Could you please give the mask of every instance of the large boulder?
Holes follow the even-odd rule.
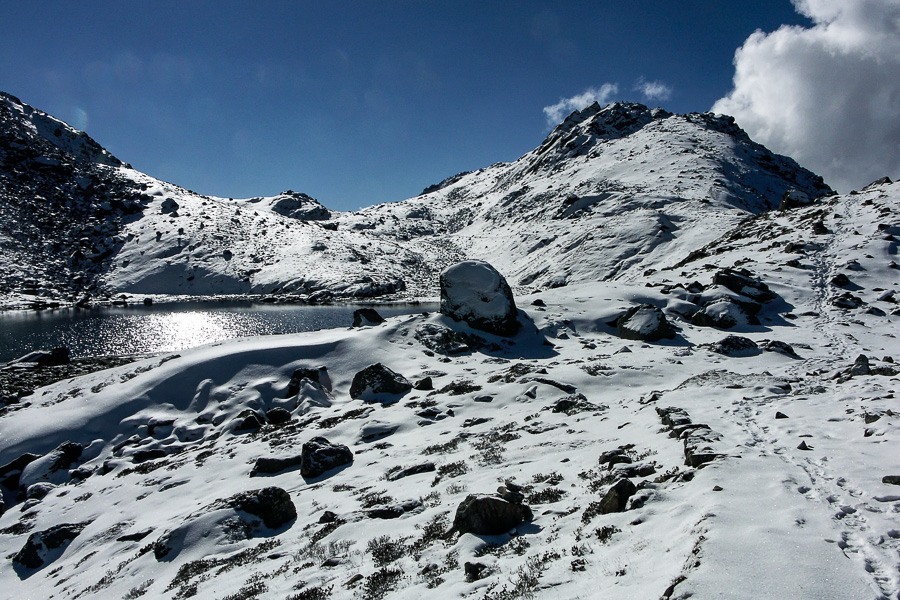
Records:
[[[411,390],[413,386],[406,378],[379,363],[375,363],[356,373],[351,383],[350,392],[351,398],[363,400],[367,402],[389,402],[397,399],[396,397]]]
[[[529,507],[519,503],[511,502],[495,496],[485,495],[469,495],[458,507],[454,520],[453,526],[459,533],[471,533],[479,535],[498,535],[506,532],[524,522],[530,522],[533,518],[533,513]]]
[[[746,312],[741,304],[729,297],[723,297],[709,303],[691,317],[692,324],[699,326],[727,329],[737,326],[742,326],[752,322],[752,317]]]
[[[751,272],[745,269],[734,269],[726,268],[719,271],[713,276],[713,285],[721,285],[734,292],[748,297],[758,302],[763,303],[778,298],[777,294],[771,291],[768,286]]]
[[[377,325],[385,322],[385,320],[374,308],[362,308],[354,311],[353,316],[353,322],[352,326],[356,328],[367,326]]]
[[[459,354],[471,351],[477,345],[484,340],[478,336],[470,336],[433,323],[425,323],[417,328],[414,333],[415,339],[428,349],[439,354],[448,355]]]
[[[319,477],[328,471],[337,467],[352,463],[353,459],[353,454],[347,446],[338,444],[333,444],[323,437],[316,437],[303,444],[301,458],[301,476],[307,479]]]
[[[615,323],[619,336],[626,339],[654,342],[664,338],[669,339],[674,338],[676,333],[660,308],[647,304],[643,304],[632,308],[618,318]]]
[[[70,523],[57,525],[46,530],[35,532],[30,535],[22,549],[12,557],[12,561],[15,566],[32,569],[36,569],[53,560],[53,551],[68,545],[90,522]]]
[[[599,511],[600,514],[607,514],[617,512],[621,512],[625,510],[629,499],[636,491],[636,486],[628,479],[623,478],[616,482],[607,492],[600,502]]]
[[[225,506],[239,510],[261,519],[264,525],[271,529],[277,528],[295,519],[297,515],[295,507],[288,492],[281,488],[273,486],[257,490],[242,492],[220,502]]]
[[[510,336],[518,332],[517,310],[512,292],[504,277],[488,263],[478,260],[469,260],[454,265],[444,270],[440,277],[441,313],[458,321],[462,321],[475,329],[502,336]]]

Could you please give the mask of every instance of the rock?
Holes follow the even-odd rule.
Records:
[[[70,364],[70,352],[68,348],[60,347],[49,351],[43,350],[34,351],[27,354],[10,362],[10,364],[17,364],[30,363],[41,367],[54,366],[58,366]]]
[[[360,428],[359,442],[368,443],[379,440],[394,434],[400,426],[398,425],[375,420],[367,422]]]
[[[431,377],[425,377],[413,383],[413,388],[417,390],[424,391],[433,390],[433,381]]]
[[[65,441],[47,454],[31,462],[21,470],[19,486],[26,489],[34,483],[46,481],[57,484],[66,482],[70,479],[68,470],[81,456],[83,449],[81,444],[69,441]]]
[[[350,389],[350,396],[355,399],[359,399],[369,402],[385,402],[398,399],[395,397],[411,390],[412,386],[406,378],[386,367],[380,363],[376,363],[355,374]]]
[[[723,454],[715,451],[714,447],[721,440],[722,436],[705,425],[701,425],[688,431],[682,438],[683,442],[685,461],[685,466],[698,467],[714,460]]]
[[[778,296],[768,288],[767,284],[763,282],[751,272],[745,269],[734,270],[726,268],[717,272],[713,278],[713,284],[722,286],[734,292],[748,297],[755,301],[762,303],[776,299]]]
[[[265,421],[263,416],[253,409],[244,409],[233,421],[235,431],[251,431],[259,429]]]
[[[464,322],[475,329],[502,336],[510,336],[515,334],[519,327],[517,310],[512,292],[504,277],[486,262],[475,260],[462,262],[447,268],[440,275],[441,312],[455,320]]]
[[[453,355],[471,351],[479,345],[473,336],[469,336],[454,331],[446,327],[431,323],[427,323],[418,327],[414,334],[415,339],[431,351],[445,355]]]
[[[163,448],[153,448],[151,449],[146,449],[136,450],[132,455],[132,461],[135,463],[141,463],[165,457],[167,453]]]
[[[301,384],[304,380],[308,380],[318,385],[324,389],[330,391],[331,384],[326,367],[322,366],[317,368],[300,368],[295,370],[291,377],[287,390],[287,397],[289,398],[298,394],[300,390]]]
[[[839,308],[850,309],[854,309],[858,308],[864,304],[863,300],[849,292],[846,292],[832,299],[831,304]]]
[[[783,211],[805,206],[811,204],[813,201],[807,194],[799,190],[794,189],[790,189],[785,192],[778,208],[779,211]]]
[[[882,483],[890,485],[900,485],[900,475],[887,475],[882,478]]]
[[[626,451],[622,448],[618,448],[613,450],[604,452],[600,456],[598,461],[600,465],[606,465],[610,466],[617,464],[629,464],[633,462],[631,458],[626,455]]]
[[[242,492],[231,497],[217,502],[213,507],[226,506],[245,512],[261,519],[266,527],[273,529],[278,528],[295,519],[297,515],[295,506],[292,501],[289,493],[283,489],[274,486],[257,490]]]
[[[721,340],[708,346],[711,351],[730,357],[746,357],[758,355],[760,350],[757,344],[751,340],[742,336],[730,335]]]
[[[369,518],[382,519],[394,519],[403,516],[405,513],[413,511],[422,507],[422,502],[419,500],[413,500],[390,506],[374,508],[369,510],[365,513]]]
[[[167,198],[160,204],[160,212],[163,214],[172,213],[178,210],[179,204],[172,198]]]
[[[499,535],[505,533],[524,522],[530,522],[533,518],[533,514],[530,508],[521,504],[515,504],[494,496],[484,495],[469,495],[457,508],[453,524],[454,529],[461,533],[472,533],[478,535]]]
[[[782,412],[776,410],[775,419],[785,419],[789,418],[787,415]]]
[[[418,474],[430,472],[434,472],[436,468],[435,464],[431,461],[403,468],[397,470],[389,471],[385,478],[389,481],[396,481],[403,478]]]
[[[844,273],[839,273],[833,277],[830,281],[831,284],[840,287],[845,287],[851,284],[850,280]]]
[[[302,455],[298,455],[285,457],[261,457],[257,459],[250,473],[250,477],[254,477],[260,474],[272,474],[279,473],[302,463]]]
[[[374,308],[362,308],[354,311],[353,316],[353,327],[357,328],[359,327],[377,325],[386,321]]]
[[[562,413],[570,416],[582,412],[601,410],[608,408],[604,405],[599,406],[589,402],[583,394],[577,393],[560,399],[555,402],[550,408],[551,412],[558,413]]]
[[[811,446],[807,445],[806,441],[804,439],[797,447],[797,449],[807,451],[814,449]]]
[[[487,565],[479,562],[467,562],[464,563],[464,573],[466,582],[471,583],[479,580],[485,577],[490,570]]]
[[[61,524],[42,531],[32,533],[21,550],[13,556],[12,561],[15,565],[31,569],[39,568],[47,562],[49,551],[63,547],[77,537],[90,522]]]
[[[287,423],[291,420],[291,413],[282,407],[275,407],[265,412],[266,421],[273,425],[281,425]]]
[[[626,339],[654,342],[663,339],[670,339],[675,337],[676,333],[660,308],[647,304],[632,307],[615,321],[619,337]]]
[[[870,374],[870,365],[868,357],[861,353],[856,359],[853,366],[850,368],[849,373],[852,376],[866,375]]]
[[[771,341],[766,341],[762,343],[761,348],[765,351],[779,353],[792,358],[801,358],[794,350],[792,346],[784,342],[773,340]]]
[[[617,512],[621,512],[625,510],[629,499],[637,490],[636,486],[628,479],[620,479],[609,489],[600,502],[599,509],[599,514],[607,514]]]
[[[723,297],[707,304],[691,317],[692,324],[699,326],[729,329],[738,325],[744,325],[753,322],[753,318],[740,303],[729,297]]]
[[[30,453],[24,453],[0,468],[0,484],[11,490],[15,490],[19,488],[20,476],[24,468],[33,461],[37,460],[41,456]]]
[[[330,470],[353,462],[353,454],[347,446],[338,444],[333,444],[323,437],[316,437],[303,444],[301,463],[301,476],[307,479],[316,478]]]
[[[45,497],[58,486],[48,482],[39,482],[31,485],[25,490],[25,499],[41,499]]]

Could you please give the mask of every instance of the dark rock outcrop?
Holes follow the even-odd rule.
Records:
[[[606,514],[625,511],[629,498],[636,492],[636,486],[628,479],[624,478],[619,480],[609,489],[600,502],[598,514]]]
[[[253,477],[262,474],[276,474],[301,464],[302,462],[302,454],[288,457],[261,457],[257,459],[251,471],[250,476]]]
[[[751,272],[745,269],[728,269],[726,268],[716,273],[713,278],[713,285],[721,285],[734,292],[748,297],[758,302],[763,303],[776,299],[778,296],[768,288],[769,287]]]
[[[13,556],[12,560],[15,565],[26,568],[35,569],[44,565],[49,551],[57,549],[67,544],[77,537],[90,522],[70,523],[57,525],[46,530],[32,533],[21,550]]]
[[[333,444],[323,437],[316,437],[305,443],[302,448],[301,463],[301,476],[307,479],[319,477],[330,470],[353,462],[353,454],[347,446],[338,444]]]
[[[257,490],[242,492],[231,497],[217,502],[215,506],[227,506],[260,518],[265,526],[271,529],[279,528],[295,519],[297,515],[295,507],[288,492],[281,488],[273,486]]]
[[[385,320],[374,308],[362,308],[354,311],[353,316],[353,327],[357,328],[365,326],[377,325],[383,323]]]
[[[406,378],[379,363],[367,367],[355,375],[352,381],[350,389],[350,396],[355,399],[360,399],[368,402],[387,401],[396,400],[396,396],[403,394],[411,390],[412,386]]]
[[[530,508],[522,504],[516,504],[495,496],[483,495],[469,495],[458,507],[453,524],[454,529],[461,533],[472,533],[478,535],[497,535],[505,533],[524,522],[530,522],[533,518],[533,514]]]

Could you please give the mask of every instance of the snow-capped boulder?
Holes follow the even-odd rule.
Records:
[[[58,484],[67,482],[70,478],[68,468],[82,456],[83,445],[68,441],[62,443],[49,453],[29,463],[22,469],[19,484],[21,488],[26,489],[34,483],[47,482]]]
[[[331,391],[331,382],[325,366],[321,366],[317,368],[299,368],[294,371],[289,382],[287,392],[288,397],[296,396],[300,390],[303,380],[307,380],[320,386],[327,391]]]
[[[664,338],[670,339],[675,337],[676,333],[660,308],[646,304],[633,307],[615,321],[619,337],[628,339],[654,342]]]
[[[724,297],[708,304],[694,314],[691,318],[692,324],[705,327],[713,327],[721,329],[728,329],[740,325],[747,325],[750,321],[750,317],[739,303],[728,297]]]
[[[533,518],[533,514],[530,508],[525,505],[511,502],[495,496],[485,495],[470,495],[458,506],[453,525],[454,529],[460,533],[472,533],[478,535],[497,535],[505,533],[524,522],[530,522]]]
[[[353,452],[345,445],[331,443],[325,437],[316,437],[303,444],[302,448],[301,471],[301,476],[307,479],[318,477],[330,470],[353,462]]]
[[[465,322],[472,328],[503,336],[514,335],[518,329],[517,310],[512,292],[506,280],[496,269],[486,262],[478,260],[469,260],[454,265],[444,270],[440,276],[441,313],[451,317],[455,320]]]
[[[379,362],[356,373],[351,383],[350,392],[351,398],[363,400],[367,402],[386,402],[395,401],[398,395],[404,394],[412,389],[410,382],[403,376],[386,367]]]
[[[272,211],[288,217],[300,220],[326,220],[330,219],[331,215],[330,211],[319,203],[319,202],[308,195],[287,190],[278,196],[271,206]]]
[[[730,335],[708,346],[711,351],[720,354],[731,357],[746,357],[758,355],[761,351],[756,343],[746,337]]]
[[[260,518],[265,526],[271,529],[278,528],[296,518],[297,514],[289,493],[283,489],[276,487],[268,487],[262,489],[242,492],[219,502],[222,504]]]

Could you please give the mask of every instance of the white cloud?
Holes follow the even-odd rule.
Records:
[[[647,81],[644,77],[640,77],[635,84],[633,90],[640,92],[645,101],[666,101],[670,99],[673,90],[671,86],[667,85],[661,81]]]
[[[597,102],[602,105],[607,104],[614,95],[618,94],[618,84],[605,83],[598,88],[590,87],[581,94],[568,98],[561,98],[557,104],[544,107],[543,111],[547,117],[549,126],[555,126],[567,116],[574,111],[583,109],[594,102]]]
[[[844,192],[886,175],[896,179],[900,174],[900,0],[793,0],[796,10],[813,21],[812,27],[784,26],[772,33],[754,32],[735,54],[734,90],[713,105],[713,111],[732,115],[753,138],[775,151],[789,155],[825,178],[827,182]]]

